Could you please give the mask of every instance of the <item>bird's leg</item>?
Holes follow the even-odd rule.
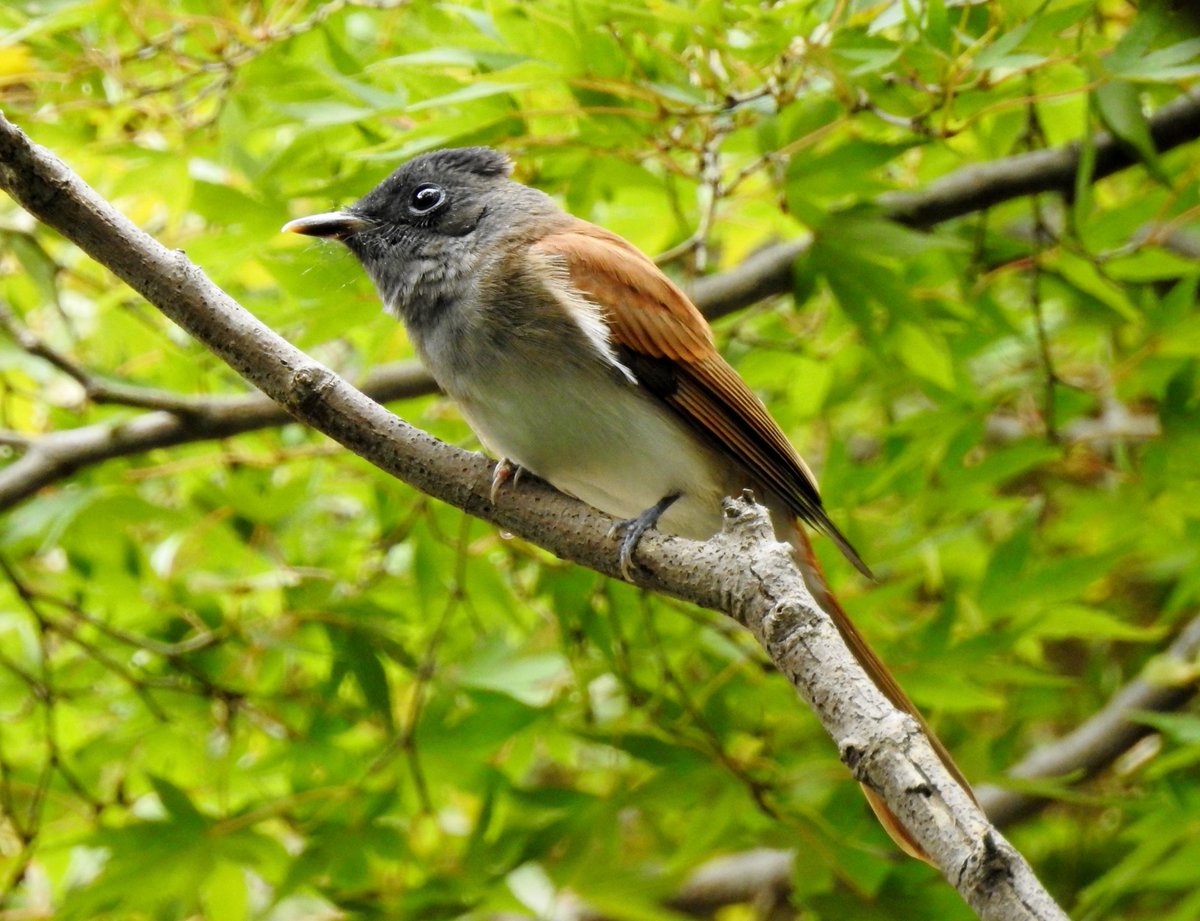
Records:
[[[610,528],[608,538],[620,535],[619,554],[621,573],[628,582],[633,580],[633,555],[639,542],[646,531],[654,527],[667,509],[681,497],[680,492],[667,496],[634,518],[619,521]]]
[[[518,484],[524,469],[519,465],[506,458],[500,458],[494,468],[491,487],[489,495],[490,501],[494,504],[501,488],[510,481],[514,489]]]

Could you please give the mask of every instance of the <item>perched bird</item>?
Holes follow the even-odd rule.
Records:
[[[870,571],[823,509],[815,478],[759,400],[718,352],[708,323],[684,293],[643,253],[618,235],[565,213],[544,193],[511,180],[508,157],[487,147],[438,150],[412,159],[348,209],[292,220],[283,230],[340,240],[355,254],[373,281],[387,310],[404,322],[417,352],[442,390],[453,399],[482,443],[499,458],[493,491],[522,468],[619,520],[621,565],[628,576],[639,537],[650,527],[694,539],[707,539],[722,527],[722,499],[750,487],[770,511],[778,538],[790,542],[812,593],[833,619],[855,656],[889,700],[922,722],[920,714],[851,623],[830,591],[801,521],[826,534],[863,574]],[[901,847],[916,857],[926,857],[873,791],[863,788],[881,821]],[[939,754],[963,788],[969,788],[941,743],[930,733]]]

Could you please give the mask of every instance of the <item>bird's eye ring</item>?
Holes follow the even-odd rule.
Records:
[[[414,214],[421,215],[428,215],[443,205],[446,200],[446,194],[441,186],[431,183],[423,183],[413,191],[409,207]]]

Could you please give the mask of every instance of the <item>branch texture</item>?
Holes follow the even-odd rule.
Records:
[[[1056,919],[1065,917],[1023,860],[951,778],[914,720],[896,711],[853,659],[827,615],[814,603],[786,548],[774,541],[764,510],[749,501],[729,500],[726,530],[703,545],[652,533],[638,550],[642,568],[640,585],[729,614],[748,627],[813,708],[858,780],[877,790],[968,904],[984,919]],[[494,504],[488,497],[491,466],[482,456],[453,448],[406,424],[265,327],[221,290],[180,252],[167,250],[120,215],[49,152],[32,144],[19,129],[0,117],[0,184],[31,213],[75,242],[298,419],[317,428],[372,463],[418,489],[545,547],[558,556],[617,577],[617,556],[606,537],[611,520],[535,481],[502,492]]]

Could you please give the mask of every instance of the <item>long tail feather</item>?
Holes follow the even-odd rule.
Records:
[[[814,598],[831,617],[852,653],[880,690],[897,708],[912,716],[918,721],[939,757],[953,778],[974,798],[970,785],[957,766],[949,752],[931,729],[920,712],[855,627],[830,590],[824,574],[810,541],[799,523],[793,521],[786,535],[794,548],[797,561]],[[926,862],[931,862],[927,854],[911,836],[876,792],[863,785],[863,790],[872,809],[894,842],[909,855]]]

